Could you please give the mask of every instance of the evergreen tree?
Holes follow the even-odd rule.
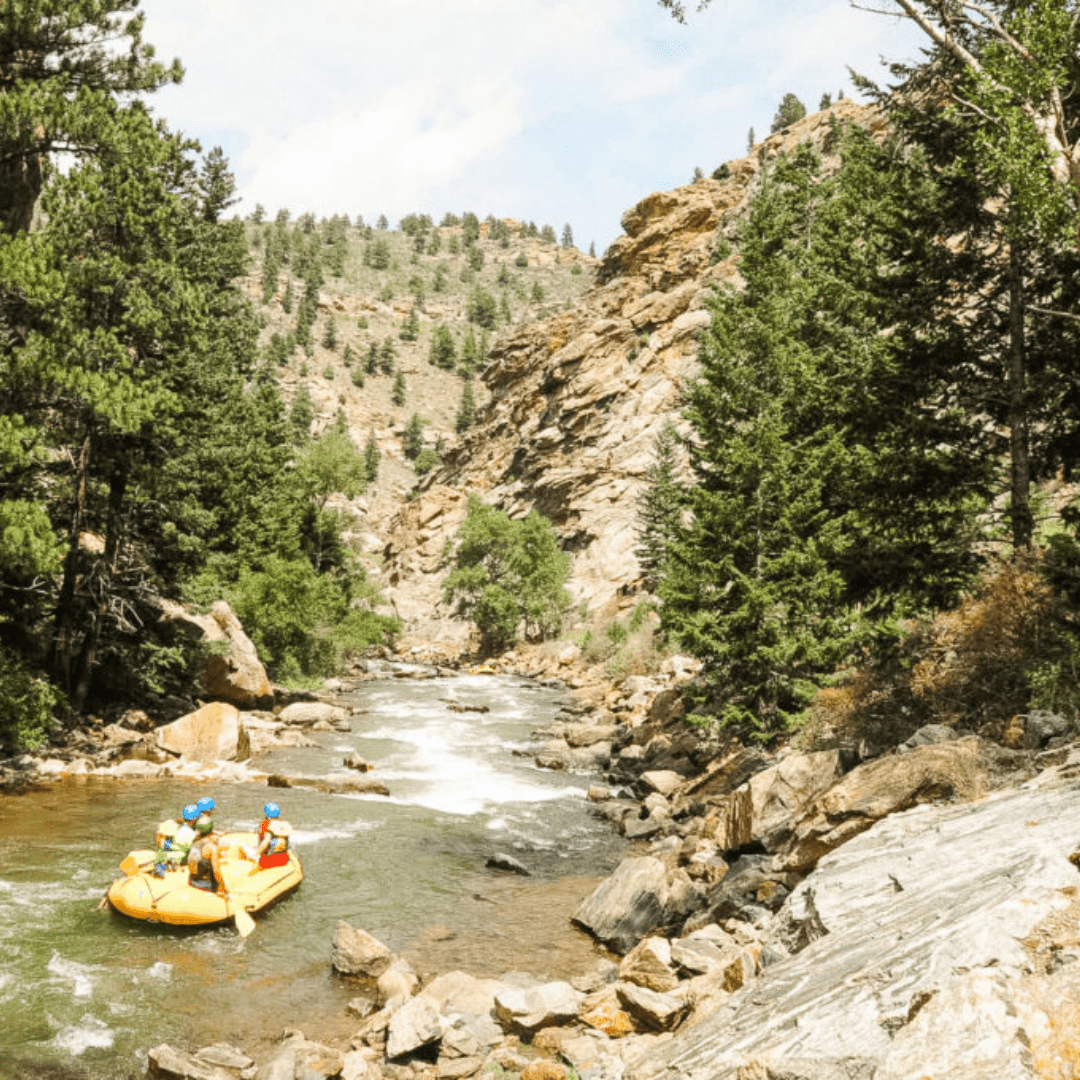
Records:
[[[419,318],[417,312],[416,307],[414,306],[403,324],[399,334],[401,340],[412,342],[416,341],[419,334]]]
[[[753,127],[750,126],[747,137],[747,154],[752,151],[756,141],[755,131]]]
[[[498,303],[494,296],[482,287],[478,287],[471,293],[468,304],[467,315],[469,321],[487,329],[494,329],[497,321],[498,313]]]
[[[377,479],[381,453],[375,438],[374,431],[371,431],[364,450],[364,457],[365,471],[368,484],[374,484]]]
[[[423,448],[423,432],[425,421],[415,412],[410,418],[406,425],[403,436],[403,451],[406,458],[414,461]]]
[[[429,360],[434,366],[447,370],[452,370],[456,362],[456,351],[453,337],[449,329],[443,324],[439,324],[433,329],[429,356]]]
[[[573,234],[572,229],[569,223],[565,223],[563,228],[562,235],[562,246],[566,248],[571,248],[574,244]]]
[[[380,214],[377,220],[376,227],[380,230],[385,231],[388,227],[388,220],[385,214]]]
[[[806,108],[795,94],[789,92],[784,95],[771,124],[770,131],[774,133],[795,123],[806,115]]]
[[[134,94],[150,93],[163,85],[180,82],[184,71],[177,60],[168,68],[154,60],[154,48],[142,40],[145,17],[138,9],[140,0],[28,0],[14,8],[8,3],[0,13],[0,49],[6,75],[0,84],[0,109],[5,120],[0,127],[0,229],[11,235],[29,229],[33,211],[46,179],[52,154],[63,153],[83,159],[117,151],[124,140],[121,103]]]
[[[463,385],[461,399],[455,421],[455,429],[459,434],[474,424],[476,417],[476,407],[471,382],[467,379]]]
[[[540,230],[539,235],[540,239],[545,243],[554,245],[557,241],[557,240],[554,228],[550,224],[545,224]]]
[[[653,460],[645,476],[646,486],[637,498],[637,532],[638,544],[635,553],[649,588],[655,588],[666,566],[668,543],[678,534],[686,496],[678,477],[678,436],[671,426],[667,425],[656,438],[653,451]]]
[[[404,373],[399,370],[395,377],[391,395],[392,403],[399,408],[405,404],[406,396],[406,386]]]
[[[312,424],[315,418],[314,404],[307,383],[301,383],[293,398],[290,410],[290,423],[295,433],[296,439],[301,442],[309,438]]]
[[[370,344],[365,363],[365,373],[369,375],[376,375],[379,369],[379,346],[374,340]]]
[[[919,217],[933,211],[934,193],[921,172],[859,132],[844,135],[842,168],[834,178],[821,178],[817,160],[806,145],[778,165],[754,203],[739,245],[746,290],[715,297],[712,323],[701,340],[702,377],[692,390],[687,415],[696,430],[690,448],[696,483],[689,491],[690,524],[670,538],[660,591],[665,627],[705,662],[722,719],[760,733],[780,731],[807,702],[816,683],[848,655],[875,616],[953,601],[975,567],[969,552],[975,515],[985,503],[990,462],[980,454],[969,419],[952,406],[951,374],[912,326],[909,314],[925,301],[924,268],[911,265],[905,253],[928,244]]]
[[[588,253],[590,257],[595,258],[596,256],[595,242],[591,240],[589,247]]]
[[[322,343],[325,348],[331,351],[335,351],[338,343],[336,324],[336,319],[331,315],[325,324],[323,340]]]
[[[383,342],[378,351],[378,362],[380,372],[385,375],[389,375],[393,373],[396,359],[396,349],[392,338],[388,337]]]

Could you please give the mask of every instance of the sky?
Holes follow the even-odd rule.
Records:
[[[670,189],[745,153],[750,129],[764,138],[784,94],[793,91],[812,112],[825,92],[857,98],[847,68],[887,82],[881,59],[915,59],[922,44],[917,29],[898,19],[852,8],[848,0],[715,0],[680,26],[653,0],[259,0],[144,0],[145,36],[165,62],[179,56],[187,71],[184,82],[153,95],[154,112],[207,149],[220,145],[231,162],[245,216],[261,203],[268,212],[362,215],[371,224],[384,213],[394,227],[406,213],[476,212],[552,225],[560,236],[568,223],[578,248],[602,250],[621,233],[621,215],[652,191]]]

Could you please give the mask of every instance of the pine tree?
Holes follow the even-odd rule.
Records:
[[[770,131],[774,133],[795,123],[806,115],[806,108],[796,95],[789,92],[783,98],[772,121]]]
[[[471,383],[468,379],[464,382],[458,411],[455,420],[455,429],[459,434],[474,424],[476,417],[476,406]]]
[[[420,325],[416,307],[414,306],[405,320],[399,333],[401,340],[412,342],[416,341],[419,335],[419,329]]]
[[[414,461],[423,448],[423,432],[425,421],[415,412],[410,418],[406,425],[403,436],[403,451],[406,458]]]
[[[6,4],[0,19],[0,56],[4,57],[5,76],[0,89],[4,122],[0,130],[0,230],[12,235],[28,229],[54,153],[68,153],[81,160],[116,151],[124,138],[119,117],[131,95],[151,92],[168,83],[179,83],[184,72],[178,60],[167,67],[154,60],[154,48],[142,40],[144,17],[138,12],[139,0],[73,0],[59,5],[53,0],[29,0],[14,11]]]
[[[756,141],[755,131],[753,127],[750,126],[747,137],[747,154],[752,151]]]
[[[400,407],[405,404],[406,396],[406,385],[404,373],[398,370],[392,388],[391,398],[392,402],[395,406]]]
[[[322,343],[325,348],[331,351],[335,351],[338,343],[337,335],[336,320],[334,316],[330,316],[325,325],[323,339]]]
[[[638,545],[635,552],[648,588],[655,588],[666,566],[668,545],[678,534],[686,495],[678,479],[678,436],[671,426],[667,425],[656,438],[653,449],[653,460],[645,476],[646,486],[637,499],[637,531]]]
[[[570,224],[566,223],[563,228],[562,235],[562,246],[566,248],[572,248],[574,243],[572,230]]]
[[[739,245],[745,290],[716,296],[712,321],[699,344],[702,376],[690,393],[691,461],[696,482],[688,491],[689,524],[669,544],[660,587],[665,627],[706,664],[724,720],[766,734],[783,729],[814,693],[815,679],[831,673],[869,630],[868,608],[882,619],[894,610],[953,602],[974,568],[969,549],[975,516],[986,497],[990,460],[980,454],[971,423],[959,411],[938,406],[954,393],[949,376],[909,317],[925,300],[924,270],[904,254],[927,246],[919,215],[932,213],[936,197],[919,171],[860,132],[844,135],[841,172],[826,180],[812,151],[805,145],[779,163],[755,200]]]
[[[453,337],[449,329],[443,324],[439,324],[433,329],[429,354],[429,362],[435,366],[447,370],[452,370],[456,362],[456,351]]]
[[[374,431],[371,431],[364,450],[364,460],[366,477],[369,485],[375,483],[377,479],[381,453],[375,438]]]

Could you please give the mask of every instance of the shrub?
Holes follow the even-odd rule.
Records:
[[[18,658],[0,650],[0,750],[12,754],[43,747],[47,740],[49,727],[55,710],[64,700],[62,694],[45,680],[37,677]]]
[[[571,601],[564,587],[569,573],[570,558],[560,550],[552,524],[535,510],[522,520],[514,520],[471,495],[466,518],[454,539],[447,546],[446,557],[454,567],[443,585],[446,603],[456,603],[458,612],[472,619],[480,628],[484,649],[503,649],[515,640],[519,626],[530,639],[542,639],[556,632]]]

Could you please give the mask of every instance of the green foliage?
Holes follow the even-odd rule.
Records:
[[[407,459],[415,461],[423,448],[423,433],[425,422],[418,414],[414,413],[407,422],[403,436],[403,453]]]
[[[50,726],[55,712],[63,703],[63,697],[48,681],[35,675],[18,659],[0,649],[0,751],[7,755],[40,748],[46,743]]]
[[[427,447],[421,450],[414,461],[414,468],[418,475],[424,475],[440,464],[440,457],[434,448]]]
[[[401,340],[412,342],[416,341],[419,335],[419,319],[416,307],[413,307],[405,321],[399,333]]]
[[[515,265],[519,268],[527,268],[529,264],[527,254],[523,251],[518,253],[515,259]]]
[[[476,417],[476,406],[471,381],[466,381],[463,385],[461,399],[455,421],[455,429],[458,433],[462,433],[474,424]]]
[[[373,484],[377,479],[381,453],[376,442],[374,432],[371,432],[364,449],[364,466],[366,479],[369,484]]]
[[[678,533],[686,494],[679,482],[677,453],[678,438],[673,428],[666,426],[656,438],[653,450],[653,460],[646,474],[646,486],[638,496],[636,529],[638,542],[635,553],[649,587],[654,589],[667,563],[667,544]]]
[[[771,124],[770,132],[774,133],[797,122],[806,116],[806,107],[794,93],[785,94],[778,107]]]
[[[429,360],[434,366],[447,370],[452,370],[456,362],[456,349],[453,337],[448,327],[443,324],[437,324],[432,333],[429,355]]]
[[[904,327],[903,314],[920,288],[917,268],[900,268],[929,193],[920,174],[856,131],[843,141],[843,169],[833,178],[821,177],[817,159],[806,146],[778,165],[755,201],[739,242],[746,290],[717,294],[711,304],[713,319],[701,342],[702,377],[690,392],[687,416],[695,429],[690,455],[697,483],[689,491],[690,522],[668,538],[660,590],[665,629],[706,664],[714,711],[724,722],[764,736],[784,729],[807,705],[820,678],[833,671],[867,633],[870,617],[954,600],[977,565],[969,554],[976,512],[983,506],[989,471],[963,415],[934,405],[945,398],[948,377]]]
[[[396,374],[391,394],[392,403],[399,408],[405,404],[406,396],[406,385],[404,373],[400,371]]]
[[[467,315],[470,322],[489,330],[496,327],[498,316],[498,302],[492,294],[482,287],[478,287],[471,294],[468,302]]]
[[[444,584],[445,602],[456,604],[457,611],[477,623],[486,649],[501,649],[513,643],[520,625],[528,639],[544,638],[557,632],[571,601],[564,587],[569,573],[570,558],[560,550],[552,523],[535,511],[517,522],[471,495],[466,518],[453,541],[448,544],[446,556],[453,567]]]

